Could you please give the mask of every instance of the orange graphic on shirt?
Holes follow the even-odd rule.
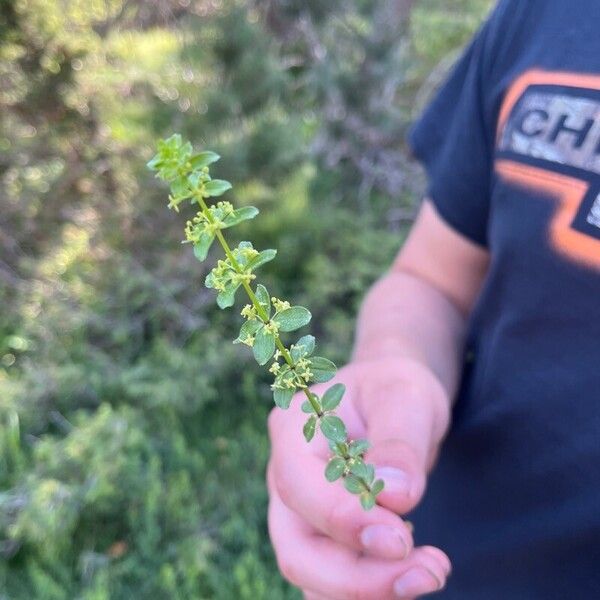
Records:
[[[536,166],[500,155],[495,164],[496,171],[502,179],[513,184],[534,190],[558,201],[558,205],[549,227],[549,238],[552,245],[559,253],[582,264],[600,269],[600,238],[572,227],[593,182],[597,184],[600,174],[597,170],[597,153],[600,148],[596,139],[592,139],[600,129],[600,123],[593,120],[596,115],[600,116],[600,97],[596,100],[588,100],[582,92],[583,101],[578,95],[579,91],[600,90],[600,76],[572,74],[532,70],[525,73],[514,81],[507,93],[500,111],[497,133],[497,143],[500,151],[507,149],[527,157],[537,159],[544,166]],[[573,106],[578,106],[577,102],[587,102],[590,118],[577,125],[581,130],[567,124],[574,115],[553,115],[551,110],[544,110],[543,98],[530,103],[532,107],[528,112],[516,105],[532,90],[532,86],[542,86],[538,95],[545,95],[546,101],[550,105],[553,92],[551,86],[556,86],[556,95],[572,94]],[[547,160],[542,151],[557,143],[557,139],[562,142],[571,141],[575,149],[565,150],[565,160],[553,159],[549,150]],[[535,141],[535,136],[546,136],[535,151],[520,146],[511,139],[502,139],[509,127],[508,136],[514,129],[525,142]],[[584,174],[592,163],[594,170],[589,170],[589,177],[569,176],[552,169],[553,160],[558,163],[579,167]],[[583,157],[581,148],[588,148],[587,156]],[[559,101],[554,105],[562,106]]]

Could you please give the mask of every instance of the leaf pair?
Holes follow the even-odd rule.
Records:
[[[320,399],[320,404],[323,412],[320,415],[314,414],[315,410],[310,401],[305,401],[301,407],[304,412],[313,413],[308,419],[304,427],[304,435],[307,441],[311,441],[316,431],[317,424],[325,437],[333,443],[344,443],[347,437],[346,429],[342,420],[337,416],[328,412],[337,408],[342,398],[345,391],[345,385],[338,383],[329,388]]]
[[[330,387],[323,395],[320,399],[321,406],[323,411],[327,412],[335,410],[340,403],[345,391],[345,385],[338,383]],[[301,408],[303,412],[309,413],[309,414],[314,412],[313,406],[308,400],[303,403]]]
[[[275,352],[278,335],[278,331],[290,332],[298,329],[309,323],[311,318],[311,314],[306,308],[299,306],[294,306],[277,313],[270,319],[269,323],[260,322],[256,334],[253,350],[255,358],[260,365],[266,364],[271,358]]]
[[[376,496],[384,489],[384,483],[382,479],[375,480],[374,466],[364,463],[362,456],[369,446],[368,442],[364,440],[358,440],[346,444],[342,444],[346,457],[338,455],[329,460],[325,469],[325,476],[327,480],[332,482],[344,477],[344,485],[348,491],[359,496],[361,504],[365,510],[371,509],[376,504]],[[330,444],[334,452],[338,450],[339,445]]]
[[[361,504],[366,511],[370,509],[376,504],[376,496],[384,489],[384,483],[382,479],[375,480],[375,473],[373,465],[366,464],[360,459],[348,461],[349,472],[344,479],[344,484],[347,490],[351,493],[359,495]]]

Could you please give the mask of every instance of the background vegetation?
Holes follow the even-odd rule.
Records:
[[[263,473],[268,450],[264,424],[271,400],[258,369],[240,379],[240,363],[252,358],[230,342],[236,320],[219,312],[203,284],[204,269],[180,243],[182,222],[165,209],[165,192],[144,168],[156,138],[176,131],[224,155],[215,173],[235,182],[234,202],[255,204],[263,210],[252,236],[261,246],[279,247],[279,258],[264,271],[272,288],[312,308],[315,328],[326,355],[343,362],[350,351],[355,313],[365,289],[388,265],[415,210],[423,182],[404,145],[405,130],[489,7],[489,0],[146,0],[0,0],[0,600],[200,599],[286,599],[300,596],[278,576],[266,534]]]

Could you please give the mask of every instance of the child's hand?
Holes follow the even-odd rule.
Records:
[[[365,512],[355,498],[345,491],[342,484],[332,485],[323,476],[324,465],[330,453],[324,438],[320,436],[307,445],[300,432],[306,416],[299,411],[300,399],[296,398],[286,415],[275,408],[269,420],[272,450],[268,473],[270,499],[269,528],[281,572],[290,582],[303,590],[308,600],[327,600],[412,598],[441,589],[450,571],[450,560],[440,549],[427,546],[414,548],[410,529],[395,513],[404,514],[418,503],[424,491],[427,472],[434,460],[449,419],[449,401],[439,382],[426,368],[414,361],[402,358],[386,358],[379,361],[352,363],[340,371],[337,379],[345,384],[348,390],[339,412],[347,425],[350,438],[368,438],[373,444],[366,459],[377,466],[379,477],[385,480],[385,489],[377,498],[379,506]]]

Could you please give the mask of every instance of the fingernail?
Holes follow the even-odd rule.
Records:
[[[443,587],[443,582],[439,582],[432,574],[418,567],[414,567],[405,572],[402,576],[395,581],[394,586],[394,593],[399,598],[411,598],[418,595],[434,591]],[[435,580],[436,586],[432,590],[432,585]]]
[[[407,473],[399,469],[391,467],[381,467],[376,470],[376,477],[384,480],[385,486],[385,490],[394,494],[407,496],[411,496],[411,480]]]
[[[404,540],[403,533],[399,528],[379,524],[365,527],[360,534],[360,540],[364,548],[372,554],[376,554],[382,558],[393,559],[405,559],[409,550],[408,543]]]

